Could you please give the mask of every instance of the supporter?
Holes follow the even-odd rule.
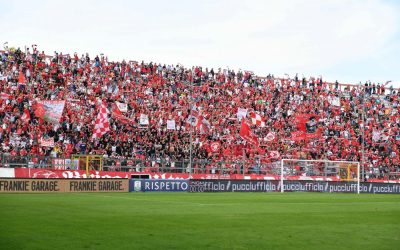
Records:
[[[44,52],[39,54],[36,45],[25,53],[18,49],[9,49],[0,53],[0,125],[0,140],[2,152],[15,155],[66,156],[73,154],[101,154],[108,157],[148,160],[155,163],[145,168],[149,171],[164,164],[168,171],[175,171],[180,163],[185,161],[186,167],[190,154],[190,136],[193,142],[192,154],[195,172],[214,172],[218,161],[223,163],[228,172],[262,172],[261,164],[277,161],[281,158],[319,159],[361,161],[362,134],[365,133],[365,165],[369,178],[383,178],[392,172],[399,172],[400,119],[398,93],[391,87],[387,93],[384,84],[367,82],[363,85],[342,87],[337,81],[332,85],[323,81],[321,77],[308,79],[299,77],[279,79],[271,75],[264,78],[258,77],[251,72],[196,67],[186,68],[181,65],[167,65],[151,62],[111,62],[105,57],[96,55],[93,62],[88,53],[79,58],[76,52],[72,57],[56,51],[52,57],[47,57]],[[127,104],[122,119],[110,114],[110,132],[91,142],[95,117],[98,112],[98,100],[105,102],[111,113],[116,102]],[[256,112],[264,119],[265,127],[251,126],[252,131],[260,138],[260,147],[253,146],[239,136],[240,122],[237,118],[238,107]],[[66,105],[59,125],[47,122],[35,116],[37,100],[66,100]],[[307,140],[295,140],[291,134],[297,131],[296,117],[307,114],[315,115],[311,132],[320,131],[319,135]],[[202,127],[191,127],[187,119],[196,112],[207,124]],[[42,137],[54,138],[54,147],[44,147],[39,143]],[[210,142],[221,141],[221,148],[217,153],[210,150]],[[149,116],[149,125],[140,125],[141,113]],[[268,157],[269,151],[278,151],[280,155],[277,159]],[[264,140],[270,132],[274,132],[276,137],[273,141]],[[168,120],[175,120],[175,129],[167,129]],[[364,126],[361,120],[363,107],[365,111],[366,122]]]

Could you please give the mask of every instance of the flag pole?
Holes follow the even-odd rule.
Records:
[[[189,179],[191,178],[192,168],[192,143],[193,139],[192,132],[192,125],[190,122],[190,137],[189,154]],[[190,86],[189,87],[189,98],[188,100],[190,116],[191,118],[192,112],[191,102],[192,94],[193,76],[193,67],[192,70],[191,75],[191,79],[189,82]]]
[[[362,102],[363,100],[362,109],[362,173],[361,177],[363,180],[364,182],[365,174],[365,145],[364,147],[365,141],[365,94],[366,88],[364,87],[363,91],[363,95]]]

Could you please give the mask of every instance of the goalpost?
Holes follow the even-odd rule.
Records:
[[[334,181],[340,182],[341,181],[352,182],[356,182],[357,188],[357,193],[360,194],[360,163],[353,161],[340,161],[318,160],[287,159],[282,159],[280,169],[280,178],[281,192],[284,193],[284,180],[311,180],[316,182],[321,181],[331,182]]]

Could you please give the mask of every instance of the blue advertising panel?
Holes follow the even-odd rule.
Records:
[[[129,185],[129,191],[132,192],[136,192],[140,191],[145,192],[185,192],[189,191],[189,184],[188,180],[159,180],[151,179],[139,180],[131,179]]]
[[[281,185],[280,181],[272,180],[258,180],[260,181],[252,180],[190,180],[189,184],[189,192],[281,192]],[[318,192],[341,193],[357,193],[357,182],[337,182],[294,180],[284,180],[283,187],[285,192]],[[360,193],[387,194],[400,194],[400,184],[394,183],[360,183]]]

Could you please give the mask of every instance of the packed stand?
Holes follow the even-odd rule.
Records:
[[[246,166],[254,166],[258,164],[276,162],[282,158],[362,161],[362,150],[363,132],[365,140],[364,152],[365,166],[368,178],[388,178],[389,173],[399,173],[399,146],[400,138],[399,93],[391,88],[386,90],[384,85],[368,83],[345,87],[338,83],[332,84],[324,82],[321,78],[291,78],[258,77],[248,71],[218,70],[199,67],[186,68],[181,65],[169,65],[129,61],[111,62],[104,56],[92,58],[88,55],[65,55],[58,53],[48,57],[34,46],[25,52],[11,48],[1,52],[0,71],[1,95],[0,104],[0,139],[2,152],[17,156],[36,155],[68,158],[72,154],[98,154],[110,157],[156,161],[165,160],[173,168],[173,162],[188,161],[190,154],[190,143],[192,135],[192,156],[195,170],[205,161],[207,167],[214,164],[241,162]],[[37,117],[36,103],[42,100],[65,100],[65,107],[59,123],[51,123]],[[107,104],[109,112],[110,131],[98,138],[92,140],[93,129],[101,101]],[[311,138],[298,140],[293,136],[298,130],[298,118],[311,114],[315,116],[314,123],[319,133]],[[240,137],[241,122],[238,116],[238,109],[247,110],[246,119],[252,131],[258,138],[257,146]],[[188,119],[196,113],[207,123],[205,127],[192,126]],[[257,113],[264,124],[260,126],[251,122],[249,113]],[[115,102],[126,104],[126,111],[116,116]],[[46,147],[40,143],[43,138],[54,138],[54,146]],[[147,115],[149,124],[141,125],[141,115]],[[365,107],[365,129],[362,129],[362,112]],[[167,127],[167,121],[175,121],[174,129]],[[210,146],[217,141],[217,147]],[[21,77],[27,81],[21,83]]]

